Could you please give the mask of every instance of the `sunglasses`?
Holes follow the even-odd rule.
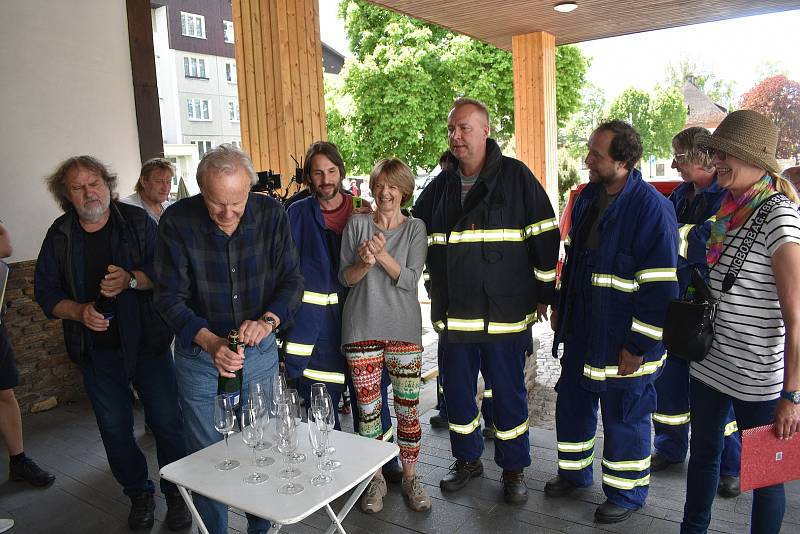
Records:
[[[701,147],[701,150],[708,155],[709,158],[712,159],[716,156],[720,161],[724,161],[727,157],[727,153],[717,149],[706,147]]]

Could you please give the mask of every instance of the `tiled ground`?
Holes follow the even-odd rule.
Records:
[[[441,495],[437,483],[451,462],[447,433],[424,424],[422,453],[419,468],[434,502],[432,512],[420,514],[407,510],[396,485],[391,487],[383,512],[369,517],[355,509],[344,523],[349,533],[380,533],[395,534],[416,532],[458,534],[493,532],[617,532],[634,534],[677,532],[684,498],[684,470],[680,468],[653,476],[648,505],[624,523],[602,529],[592,522],[594,508],[604,499],[599,486],[576,492],[572,498],[559,500],[546,497],[542,492],[545,481],[557,471],[554,431],[537,428],[531,431],[533,464],[525,473],[531,496],[523,507],[510,507],[501,503],[500,472],[492,461],[493,447],[489,441],[484,456],[486,473],[458,494]],[[59,476],[51,488],[37,490],[20,483],[0,483],[0,517],[13,517],[18,523],[10,533],[101,534],[127,532],[128,502],[111,476],[91,410],[87,403],[77,403],[25,418],[27,451],[45,467]],[[745,494],[734,500],[716,500],[712,531],[728,533],[747,532],[751,495]],[[783,528],[784,533],[800,533],[800,482],[787,487],[788,506]],[[144,434],[141,414],[137,413],[138,438],[149,459],[153,477],[157,474],[153,436]],[[286,527],[283,531],[291,533],[314,533],[326,526],[324,515],[316,514],[300,524]],[[231,532],[246,532],[245,519],[236,512],[231,512]],[[165,510],[164,500],[158,495],[156,517],[162,520]],[[169,532],[158,521],[152,532]],[[0,480],[6,480],[7,472],[4,464],[0,469]],[[599,479],[599,460],[594,466]],[[429,411],[422,419],[427,420],[433,412]]]

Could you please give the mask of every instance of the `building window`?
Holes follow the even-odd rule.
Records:
[[[237,149],[241,149],[241,142],[239,141],[237,141],[233,140],[235,141],[230,141],[229,145],[230,144],[233,147]]]
[[[237,76],[236,67],[235,63],[230,62],[226,62],[225,67],[226,78],[228,82],[233,83],[237,83]]]
[[[191,99],[187,99],[187,116],[189,120],[204,121],[211,121],[210,101],[205,99]]]
[[[234,43],[234,34],[233,23],[230,21],[223,21],[223,29],[224,41],[227,43]]]
[[[184,73],[186,78],[195,78],[208,79],[206,72],[206,60],[202,58],[192,57],[184,57]]]
[[[208,152],[212,147],[212,141],[192,140],[191,143],[196,145],[198,149],[198,155],[201,160],[207,151]]]
[[[182,35],[192,37],[204,39],[206,38],[205,25],[205,21],[203,16],[185,12],[181,12],[181,25]]]
[[[228,110],[229,120],[232,122],[240,122],[240,114],[239,103],[232,101],[228,101]]]
[[[664,177],[665,173],[665,164],[661,163],[657,163],[656,166],[656,176]]]

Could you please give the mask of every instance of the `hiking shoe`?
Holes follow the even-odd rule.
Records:
[[[383,498],[387,493],[387,488],[385,479],[381,476],[377,474],[370,482],[360,500],[360,505],[362,512],[370,514],[380,512],[383,508]]]
[[[144,529],[148,529],[152,527],[154,523],[154,509],[155,507],[153,493],[145,492],[138,495],[130,497],[131,503],[131,508],[128,518],[128,522],[130,529],[135,530]]]
[[[507,470],[503,470],[502,479],[503,486],[504,500],[507,504],[512,504],[517,505],[527,503],[528,493],[527,487],[524,481],[524,474],[523,470],[515,471]]]
[[[426,492],[419,476],[415,474],[412,479],[402,479],[401,490],[402,494],[405,498],[408,505],[413,511],[425,511],[430,509],[432,505],[431,499]]]
[[[174,531],[180,530],[190,526],[192,523],[192,516],[182,496],[178,493],[165,495],[167,510],[165,521],[169,530]]]
[[[440,487],[442,491],[453,492],[457,491],[463,488],[471,478],[477,477],[483,474],[483,468],[481,460],[477,460],[472,462],[468,462],[463,460],[457,460],[451,465],[449,473],[443,477],[440,482]]]
[[[25,481],[36,487],[43,487],[53,483],[56,477],[50,473],[41,469],[30,457],[26,457],[21,462],[9,463],[9,479],[12,481]]]

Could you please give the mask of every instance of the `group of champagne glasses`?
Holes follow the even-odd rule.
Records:
[[[296,495],[304,490],[303,485],[295,481],[302,473],[296,466],[306,461],[306,455],[298,451],[299,443],[298,431],[303,413],[298,390],[288,388],[284,374],[276,373],[269,385],[251,381],[248,387],[247,396],[240,410],[239,394],[220,394],[215,398],[214,415],[215,429],[224,436],[228,451],[228,438],[235,430],[238,412],[240,412],[240,428],[243,441],[252,451],[253,471],[244,477],[244,483],[253,485],[262,484],[270,478],[267,474],[258,471],[258,467],[268,467],[275,462],[274,458],[267,456],[265,452],[271,449],[282,454],[286,467],[278,472],[278,477],[288,481],[278,488],[278,493],[284,495]],[[330,433],[335,424],[335,408],[324,383],[314,383],[311,389],[310,406],[308,410],[308,435],[312,450],[317,460],[317,473],[310,481],[314,487],[324,486],[331,483],[333,479],[329,473],[339,468],[342,464],[333,458],[336,449],[331,446]],[[214,467],[219,470],[226,471],[235,469],[241,465],[239,461],[231,459],[228,452],[225,459]],[[274,448],[265,438],[270,420],[274,420],[274,436],[277,442]],[[268,388],[272,391],[271,402]]]

